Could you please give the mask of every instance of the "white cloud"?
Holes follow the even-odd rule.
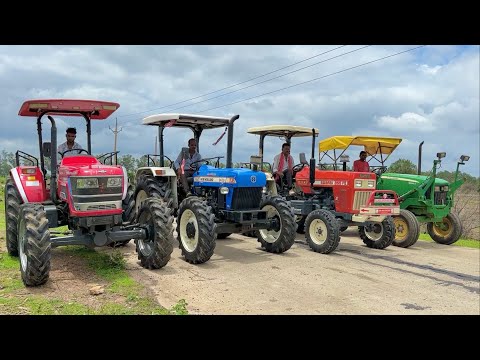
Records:
[[[377,119],[377,123],[380,127],[387,128],[394,131],[402,131],[406,130],[427,132],[432,130],[434,126],[432,120],[421,115],[414,113],[408,112],[404,113],[398,117],[387,116],[383,116]]]
[[[415,46],[373,46],[243,90],[214,99],[209,98],[253,84],[361,47],[361,45],[348,46],[253,81],[244,81],[335,48],[335,45],[253,46],[0,46],[0,94],[4,100],[0,112],[0,150],[38,152],[35,119],[16,116],[21,104],[29,98],[76,98],[99,99],[121,103],[120,109],[109,119],[92,123],[93,136],[92,147],[97,154],[113,150],[113,135],[108,126],[114,127],[115,117],[123,129],[118,136],[118,148],[122,154],[140,155],[153,152],[156,129],[140,125],[142,118],[155,113],[176,112],[193,113],[216,107],[203,113],[218,116],[241,115],[235,126],[233,161],[242,161],[258,151],[258,137],[246,133],[248,127],[271,124],[290,124],[319,127],[321,138],[337,135],[363,134],[400,137],[405,139],[390,159],[407,158],[416,163],[418,144],[424,139],[424,159],[430,161],[438,151],[447,151],[447,157],[441,165],[449,170],[454,170],[454,159],[462,153],[471,154],[472,160],[461,169],[479,177],[479,46],[430,46],[277,92],[272,91],[323,76],[408,49]],[[216,146],[211,145],[224,129],[203,132],[200,146],[203,156],[225,155],[227,136]],[[176,156],[191,134],[187,129],[168,129],[164,151],[169,156]],[[70,118],[58,118],[59,140],[63,141],[66,125],[74,124],[79,132],[78,140],[85,144],[84,122]],[[265,146],[265,158],[272,160],[281,147],[281,139],[269,138]],[[292,150],[297,160],[299,152],[310,153],[309,139],[294,139]],[[241,82],[246,83],[218,92],[214,91]],[[50,126],[44,124],[44,135]]]

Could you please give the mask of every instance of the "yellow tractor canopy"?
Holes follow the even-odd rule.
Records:
[[[320,141],[319,144],[320,161],[325,155],[331,159],[336,163],[338,160],[350,146],[361,146],[367,154],[378,161],[383,164],[394,150],[398,147],[402,140],[401,138],[387,137],[363,136],[334,136]],[[328,152],[334,152],[332,154]],[[386,155],[385,158],[382,156]]]

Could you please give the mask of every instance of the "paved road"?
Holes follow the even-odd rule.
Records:
[[[184,261],[177,246],[166,268],[153,271],[140,268],[132,242],[125,249],[131,274],[151,288],[162,306],[168,307],[185,298],[190,313],[197,314],[473,314],[480,315],[480,250],[419,241],[412,248],[404,249],[392,246],[384,250],[368,249],[357,236],[355,228],[351,228],[342,234],[341,242],[336,251],[328,255],[313,253],[306,244],[302,235],[298,235],[295,245],[286,253],[278,255],[262,251],[255,239],[236,234],[217,242],[214,256],[207,263],[200,265],[191,265]]]

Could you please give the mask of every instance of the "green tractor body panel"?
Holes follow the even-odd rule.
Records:
[[[455,191],[463,182],[463,180],[459,180],[453,183],[450,183],[444,179],[413,174],[383,173],[379,179],[377,185],[378,189],[395,191],[399,196],[401,209],[405,209],[410,211],[415,214],[419,222],[438,222],[448,215],[453,205],[453,195]]]

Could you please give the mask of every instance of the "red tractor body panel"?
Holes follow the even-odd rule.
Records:
[[[332,188],[336,211],[355,214],[360,212],[360,207],[365,205],[372,191],[376,189],[376,175],[373,173],[347,172],[324,170],[315,169],[315,177],[314,188]],[[306,195],[313,193],[310,186],[309,173],[309,168],[307,165],[295,175],[296,183]]]
[[[15,168],[11,170],[11,174],[22,197],[24,202],[29,202],[40,203],[48,199],[49,193],[46,188],[40,168],[33,166],[21,166]],[[23,198],[22,191],[19,189],[22,189],[26,197],[26,199]]]
[[[94,156],[86,155],[78,155],[63,158],[59,166],[57,191],[59,200],[68,202],[71,216],[76,217],[96,216],[122,214],[122,208],[111,209],[105,208],[94,210],[82,211],[75,208],[71,182],[73,178],[89,178],[107,179],[109,176],[121,178],[121,185],[119,193],[123,193],[125,188],[124,173],[121,166],[102,165]],[[99,180],[98,187],[95,188],[96,195],[99,196],[99,203],[104,195],[106,199],[112,193],[105,183]]]

